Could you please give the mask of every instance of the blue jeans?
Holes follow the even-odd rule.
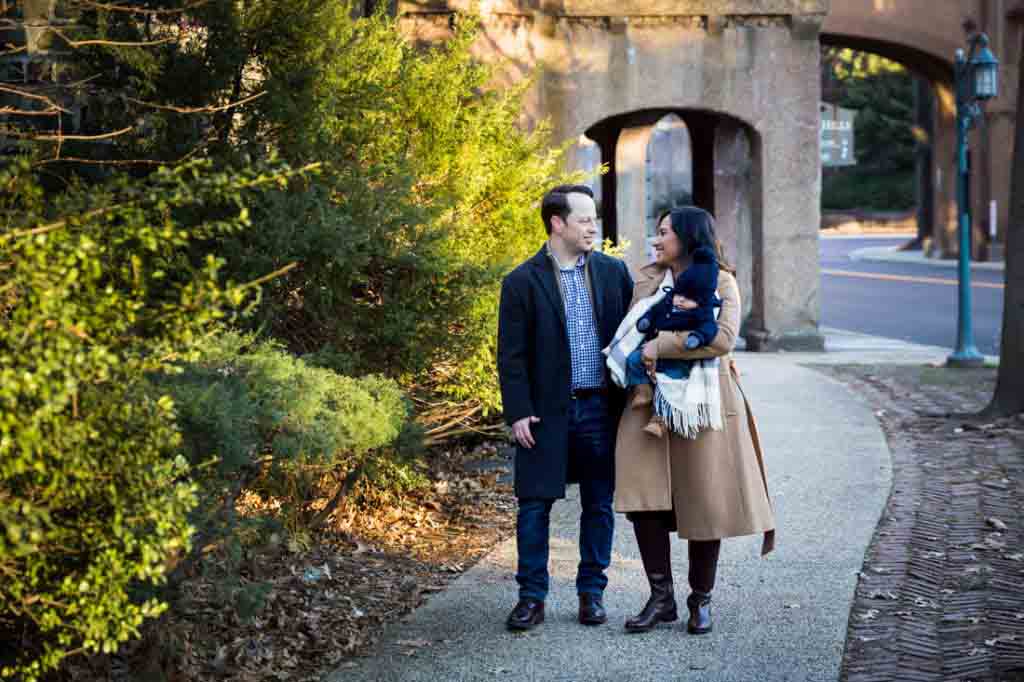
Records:
[[[642,351],[638,348],[627,357],[626,370],[626,383],[628,387],[651,383],[642,358]],[[662,373],[671,378],[676,379],[688,378],[693,362],[688,360],[674,359],[659,359],[656,366],[657,372]]]
[[[580,555],[576,581],[577,593],[602,595],[608,581],[605,572],[610,563],[614,523],[613,501],[614,483],[613,447],[607,396],[592,395],[571,401],[569,417],[569,469],[579,472],[581,505],[579,545]],[[518,563],[516,578],[519,585],[520,599],[530,598],[544,601],[549,590],[549,529],[550,513],[554,499],[519,499],[517,519],[517,541]]]

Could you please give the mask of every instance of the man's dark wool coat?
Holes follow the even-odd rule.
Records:
[[[545,246],[533,257],[512,271],[503,281],[499,308],[498,365],[505,420],[510,425],[525,417],[536,416],[541,421],[530,426],[536,445],[531,450],[516,445],[515,472],[515,493],[518,498],[564,498],[567,483],[579,482],[578,473],[569,470],[568,447],[571,376],[571,361],[564,305],[554,267]],[[587,260],[600,346],[607,347],[625,315],[633,294],[633,282],[624,261],[594,251]],[[606,368],[606,385],[609,391],[609,447],[614,447],[614,435],[624,402],[625,394],[613,384]]]

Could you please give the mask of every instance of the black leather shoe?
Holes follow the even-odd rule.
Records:
[[[521,631],[530,630],[535,626],[544,622],[544,602],[534,599],[526,598],[528,599],[521,599],[509,615],[506,623],[508,629],[512,630]]]
[[[601,596],[588,593],[579,594],[579,622],[584,625],[599,625],[607,622],[607,615],[603,605]]]
[[[690,614],[687,625],[687,631],[691,634],[706,634],[712,632],[711,607],[711,595],[708,593],[692,592],[687,599],[687,604]]]
[[[650,574],[649,579],[651,590],[651,596],[642,611],[636,616],[626,621],[625,626],[626,631],[632,633],[650,632],[657,624],[678,621],[677,605],[674,597],[674,589],[671,575],[661,574]]]

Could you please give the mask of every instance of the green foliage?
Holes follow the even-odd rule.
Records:
[[[145,391],[145,377],[173,371],[173,360],[190,356],[198,342],[249,296],[248,287],[221,285],[217,258],[189,259],[192,240],[242,229],[246,223],[244,200],[247,189],[281,178],[270,175],[213,173],[197,165],[155,172],[144,182],[122,177],[106,186],[70,191],[55,200],[47,199],[27,175],[27,166],[10,166],[0,172],[4,221],[0,226],[0,458],[0,632],[2,673],[33,680],[73,652],[112,651],[164,606],[153,598],[138,604],[128,592],[133,585],[161,582],[167,561],[187,548],[190,532],[186,516],[197,500],[187,461],[179,455],[180,438],[171,399]],[[198,207],[213,217],[200,223],[189,222]]]
[[[605,254],[617,258],[625,258],[626,255],[631,245],[630,240],[622,240],[616,244],[606,237],[602,244],[601,251]]]
[[[369,452],[393,444],[403,431],[409,409],[396,382],[375,375],[354,379],[307,363],[284,351],[276,342],[254,340],[254,336],[225,332],[203,342],[196,360],[185,365],[179,374],[160,377],[159,390],[172,396],[184,435],[185,452],[194,466],[217,454],[219,469],[206,494],[216,497],[241,469],[259,467],[260,475],[251,488],[266,495],[281,497],[300,509],[314,499],[317,482],[323,474],[334,469],[349,470]]]
[[[822,208],[828,210],[845,210],[858,209],[876,211],[897,211],[908,210],[914,207],[916,202],[916,180],[914,171],[893,172],[881,176],[872,171],[859,170],[855,167],[836,172],[828,172],[823,175],[822,198]]]
[[[824,178],[822,201],[825,209],[902,210],[913,206],[915,202],[913,175],[915,167],[916,142],[914,124],[914,77],[899,64],[876,55],[844,49],[826,48],[822,61],[827,81],[833,84],[838,95],[837,105],[858,111],[855,120],[855,145],[858,166],[829,170]]]
[[[348,373],[384,372],[410,386],[427,386],[457,399],[479,399],[493,409],[498,401],[493,369],[498,283],[511,264],[528,256],[545,238],[535,207],[544,190],[558,179],[558,153],[547,152],[547,130],[524,133],[518,127],[522,89],[486,91],[496,71],[474,61],[469,47],[478,34],[472,22],[463,21],[450,41],[428,50],[418,49],[401,38],[395,21],[382,16],[354,20],[344,3],[318,2],[304,31],[277,37],[265,84],[268,95],[254,104],[261,130],[278,131],[265,139],[293,162],[322,161],[325,171],[313,183],[266,195],[253,214],[257,228],[243,238],[224,241],[223,250],[241,278],[295,259],[302,267],[268,287],[260,319],[297,351],[322,351]],[[289,3],[276,3],[274,11],[293,12]]]
[[[499,405],[493,357],[500,276],[539,247],[545,236],[536,209],[543,191],[564,179],[544,125],[526,133],[518,127],[524,88],[498,89],[499,68],[479,64],[470,53],[478,28],[463,17],[450,40],[429,49],[413,46],[385,14],[356,19],[349,3],[332,0],[255,0],[251,2],[150,0],[145,11],[57,2],[67,33],[91,44],[68,50],[43,88],[72,112],[61,120],[65,133],[112,134],[101,141],[32,138],[33,126],[57,130],[53,118],[7,119],[34,164],[0,171],[0,466],[0,637],[0,666],[31,681],[73,652],[111,651],[163,608],[158,587],[168,565],[184,566],[212,537],[237,560],[276,519],[237,517],[234,504],[243,489],[275,497],[289,508],[285,523],[305,522],[317,511],[311,501],[326,490],[346,491],[351,473],[363,474],[359,495],[383,499],[375,491],[411,491],[426,483],[415,462],[423,431],[411,421],[399,386],[482,403],[485,412]],[[224,589],[243,616],[259,607],[261,587],[233,581]],[[278,341],[222,331],[227,322],[252,325]],[[311,172],[262,171],[280,157]],[[168,171],[152,162],[203,159]],[[239,308],[256,313],[248,322],[231,316]]]
[[[251,205],[251,230],[202,246],[226,260],[230,275],[246,281],[296,261],[300,267],[267,286],[254,322],[298,353],[323,351],[344,374],[384,373],[414,390],[428,390],[454,400],[480,400],[487,411],[498,407],[498,393],[493,368],[498,282],[511,265],[528,257],[545,238],[536,205],[545,189],[560,181],[560,151],[551,151],[548,130],[543,124],[528,133],[519,127],[525,85],[501,89],[500,68],[475,61],[470,47],[480,34],[472,18],[461,16],[450,40],[429,48],[413,45],[386,13],[359,18],[350,3],[333,0],[255,0],[251,2],[154,0],[146,8],[181,12],[145,15],[96,7],[74,13],[76,37],[164,43],[128,46],[96,45],[76,50],[66,66],[73,79],[90,83],[82,133],[127,129],[103,145],[67,140],[63,154],[96,159],[179,159],[190,154],[232,166],[278,154],[294,164],[322,163],[321,175],[265,194]],[[46,175],[96,172],[86,165],[50,164]],[[37,141],[35,150],[40,157],[56,152],[54,143]]]
[[[206,572],[217,587],[217,602],[234,609],[240,619],[246,620],[261,609],[266,587],[241,578],[245,553],[267,542],[272,535],[287,531],[289,546],[299,550],[312,542],[310,525],[320,512],[313,503],[336,495],[350,476],[356,481],[354,499],[393,499],[426,483],[417,470],[415,458],[422,448],[422,431],[407,421],[408,405],[395,381],[371,375],[356,380],[292,355],[275,342],[257,339],[255,335],[227,331],[206,338],[197,346],[197,354],[176,373],[154,376],[151,392],[171,396],[183,436],[183,450],[196,475],[199,504],[189,518],[206,544],[219,547],[221,559]],[[270,504],[242,515],[236,513],[237,496],[242,490]]]

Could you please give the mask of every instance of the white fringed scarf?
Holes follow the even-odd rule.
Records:
[[[714,358],[690,361],[691,367],[688,379],[674,379],[661,373],[656,373],[655,380],[654,410],[665,422],[672,431],[686,438],[694,438],[703,430],[723,430],[719,376],[720,359]],[[607,358],[606,362],[614,382],[621,387],[626,388],[626,368],[628,356],[643,343],[645,335],[637,330],[636,323],[647,311],[667,295],[666,288],[670,291],[675,283],[670,269],[655,293],[637,302],[619,325],[613,340],[603,351]]]

